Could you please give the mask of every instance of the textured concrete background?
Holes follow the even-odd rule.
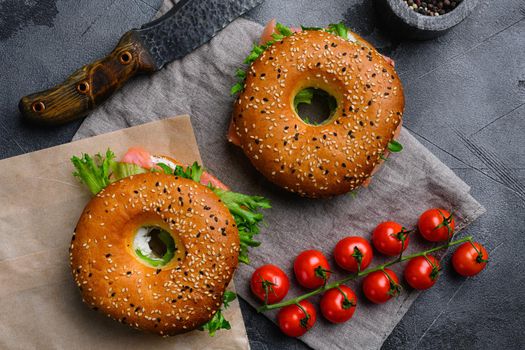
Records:
[[[490,265],[480,276],[468,279],[460,278],[447,268],[434,289],[422,294],[384,344],[383,349],[412,348],[525,348],[524,320],[525,314],[523,261],[521,255],[525,248],[525,103],[525,4],[522,0],[482,1],[470,17],[443,37],[426,42],[397,39],[380,30],[369,0],[303,0],[295,1],[268,0],[246,16],[261,23],[275,17],[287,24],[323,25],[342,20],[395,60],[406,91],[407,106],[404,124],[414,135],[472,187],[472,193],[489,211],[467,230],[487,246],[491,255]],[[103,0],[91,1],[69,0],[0,0],[0,159],[70,141],[80,123],[75,123],[58,128],[38,129],[20,122],[16,106],[21,96],[50,86],[62,80],[75,68],[109,52],[124,31],[148,21],[154,14],[161,0]],[[287,348],[300,349],[306,347],[299,341],[284,337],[275,326],[244,303],[241,304],[253,349]]]

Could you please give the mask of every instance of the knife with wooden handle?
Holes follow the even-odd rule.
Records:
[[[50,89],[25,96],[20,100],[19,109],[24,118],[42,124],[62,124],[85,116],[119,89],[131,78],[139,74],[148,74],[160,70],[165,64],[182,57],[208,41],[233,20],[265,0],[181,0],[170,11],[160,18],[143,26],[139,29],[133,29],[124,34],[115,48],[108,56],[87,65],[77,70],[62,83]]]

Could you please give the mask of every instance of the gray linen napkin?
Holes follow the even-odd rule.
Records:
[[[392,155],[375,176],[370,187],[361,189],[355,199],[348,195],[322,200],[304,199],[287,193],[270,184],[257,173],[238,149],[228,144],[225,136],[231,113],[233,99],[229,94],[230,87],[234,82],[233,74],[261,33],[261,25],[240,18],[227,27],[210,42],[178,61],[171,63],[162,71],[151,76],[136,79],[86,119],[74,139],[91,136],[179,114],[187,114],[191,116],[205,166],[234,190],[252,194],[261,194],[271,199],[273,208],[265,213],[267,225],[258,238],[263,244],[251,252],[252,266],[240,266],[236,279],[236,286],[241,297],[254,306],[260,305],[253,298],[249,290],[248,281],[255,267],[268,263],[278,264],[292,276],[292,259],[303,249],[317,248],[330,256],[336,242],[347,235],[361,235],[368,238],[373,227],[381,221],[392,219],[408,227],[416,225],[418,215],[427,208],[436,206],[455,210],[459,229],[463,228],[484,212],[484,208],[469,195],[469,187],[406,131],[402,131],[399,139],[405,148],[402,153]],[[419,294],[407,288],[399,297],[379,306],[373,305],[365,300],[357,283],[349,283],[358,294],[359,300],[357,310],[352,320],[342,325],[330,325],[319,316],[318,324],[301,339],[315,349],[376,349],[380,346]],[[414,236],[409,251],[420,250],[426,246]],[[291,296],[299,293],[296,283],[292,283]],[[165,2],[162,12],[172,4]],[[384,260],[380,257],[376,257],[376,264]],[[401,276],[402,271],[398,266],[395,270]],[[274,313],[267,313],[274,320]]]

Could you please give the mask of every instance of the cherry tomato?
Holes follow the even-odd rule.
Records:
[[[418,223],[419,233],[427,240],[433,242],[444,241],[450,239],[454,232],[455,222],[452,216],[447,210],[434,208],[426,211],[420,216]]]
[[[428,289],[434,285],[439,275],[440,267],[439,261],[433,255],[427,255],[427,257],[421,256],[410,259],[404,271],[404,278],[411,287],[418,290],[423,290]]]
[[[408,247],[409,241],[408,231],[398,223],[391,221],[387,221],[379,224],[374,230],[372,236],[372,242],[375,248],[382,254],[390,256],[397,256]]]
[[[384,271],[377,271],[371,273],[364,278],[362,286],[365,296],[372,302],[378,304],[384,303],[392,298],[392,296],[397,296],[400,291],[399,280],[396,274],[392,270],[385,268]],[[388,275],[390,278],[387,277],[387,273]]]
[[[286,295],[289,289],[289,280],[286,274],[278,267],[271,264],[261,266],[253,272],[250,285],[252,291],[257,298],[264,302],[271,304],[281,301]]]
[[[453,255],[452,259],[452,263],[454,268],[460,275],[465,276],[473,276],[482,271],[485,267],[488,261],[488,254],[486,250],[480,243],[474,242],[466,242],[459,246]]]
[[[321,312],[327,320],[333,323],[342,323],[348,321],[353,315],[355,311],[357,303],[357,298],[354,292],[349,287],[342,285],[338,288],[333,288],[324,293],[321,299],[320,304]]]
[[[314,250],[306,250],[297,256],[294,263],[294,270],[297,281],[303,287],[312,289],[320,287],[325,284],[326,280],[330,277],[330,268],[327,259],[320,251]]]
[[[360,270],[364,270],[371,263],[373,256],[373,250],[368,240],[358,236],[353,236],[344,238],[338,242],[334,250],[334,257],[338,265],[345,270],[352,272],[357,272],[359,259],[361,261]]]
[[[302,308],[297,305],[289,305],[279,310],[277,317],[278,325],[283,333],[291,337],[298,337],[304,334],[314,326],[317,318],[314,306],[308,300],[304,300],[299,302]]]

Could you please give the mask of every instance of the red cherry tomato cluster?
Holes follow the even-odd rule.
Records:
[[[316,289],[318,293],[323,292],[320,302],[321,314],[331,323],[342,323],[351,319],[357,306],[357,297],[352,289],[342,283],[333,283],[337,287],[329,289],[325,286],[332,273],[328,259],[319,250],[307,250],[300,253],[296,258],[293,265],[294,274],[298,284],[307,289]],[[268,264],[260,267],[252,274],[251,287],[253,294],[267,305],[277,303],[284,299],[289,289],[289,280],[285,272],[275,265]],[[372,246],[367,239],[357,236],[342,238],[336,245],[333,252],[334,260],[338,266],[356,276],[370,265],[374,255]],[[285,335],[295,337],[301,336],[314,326],[317,319],[315,306],[303,297],[298,302],[281,308],[277,316],[278,325]],[[365,276],[362,282],[362,290],[367,299],[376,304],[384,303],[399,294],[401,290],[399,279],[395,272],[382,266],[365,272]],[[409,234],[413,233],[394,221],[387,221],[379,224],[372,233],[371,241],[376,251],[384,255],[401,257],[409,244]],[[441,268],[439,260],[428,253],[409,259],[404,271],[404,278],[411,287],[418,290],[430,289],[436,282]],[[431,242],[450,241],[454,233],[455,224],[452,214],[443,209],[436,208],[425,211],[419,218],[418,229],[422,237]],[[487,264],[488,254],[484,247],[478,243],[467,241],[456,250],[452,258],[452,265],[459,274],[465,276],[477,275]]]

